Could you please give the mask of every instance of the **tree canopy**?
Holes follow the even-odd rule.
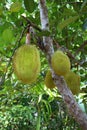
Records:
[[[87,14],[86,16],[87,10],[87,0],[46,0],[46,5],[48,12],[49,25],[49,29],[45,30],[42,26],[41,12],[41,8],[40,4],[39,0],[0,0],[0,107],[0,129],[3,130],[13,130],[11,129],[18,130],[55,130],[53,129],[60,130],[81,130],[79,123],[80,122],[76,122],[74,118],[68,113],[68,110],[60,92],[57,87],[52,89],[47,88],[44,82],[46,73],[50,68],[50,64],[47,58],[47,52],[48,48],[44,47],[43,37],[51,37],[52,41],[52,45],[55,51],[59,49],[66,53],[70,59],[72,71],[76,73],[81,76],[80,88],[80,92],[78,95],[74,95],[74,97],[82,111],[87,114]],[[27,31],[30,27],[31,38],[30,43],[32,45],[36,45],[40,53],[41,68],[40,73],[37,79],[37,81],[31,84],[25,84],[20,81],[14,73],[14,69],[12,66],[12,59],[15,52],[19,47],[25,44]],[[40,0],[41,2],[45,0]]]

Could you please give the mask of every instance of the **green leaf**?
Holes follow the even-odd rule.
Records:
[[[26,9],[29,13],[31,13],[35,10],[36,4],[34,1],[35,0],[24,0],[24,4]]]
[[[4,3],[6,1],[4,0],[0,0],[0,3]]]
[[[36,130],[40,130],[40,114],[39,114],[37,119],[37,123]]]
[[[3,12],[3,8],[1,7],[0,7],[0,14],[1,16]]]
[[[69,8],[65,7],[63,13],[62,12],[62,17],[70,16],[74,16],[77,15],[76,12]]]
[[[60,23],[59,23],[58,27],[59,31],[62,31],[62,29],[69,25],[71,23],[75,21],[80,17],[78,16],[72,16],[74,17],[69,17],[69,18]]]
[[[22,6],[20,2],[16,2],[12,4],[10,8],[10,11],[13,12],[19,12],[19,10],[20,10]]]
[[[2,36],[3,40],[7,42],[11,42],[13,37],[13,32],[9,29],[5,29],[2,34]]]

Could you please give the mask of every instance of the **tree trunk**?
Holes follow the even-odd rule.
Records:
[[[52,72],[52,76],[54,80],[54,82],[57,87],[59,91],[62,96],[63,100],[64,100],[69,112],[75,119],[81,127],[82,129],[83,130],[87,130],[87,115],[84,113],[82,111],[79,107],[79,106],[75,100],[72,93],[67,86],[67,84],[65,82],[63,77],[61,76],[56,75],[52,69],[53,68],[51,68]],[[49,25],[48,14],[46,5],[46,1],[45,0],[41,0],[39,1],[40,13],[40,17],[41,21],[42,29],[45,30],[49,31]],[[51,57],[54,52],[53,46],[52,42],[53,42],[51,38],[49,37],[44,36],[43,39],[44,46],[46,51],[47,58],[50,66],[51,67]]]

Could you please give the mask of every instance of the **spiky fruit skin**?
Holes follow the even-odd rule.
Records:
[[[51,60],[52,67],[56,74],[60,76],[62,75],[63,76],[70,71],[70,67],[71,67],[69,58],[68,57],[68,56],[61,51],[57,50],[59,51],[54,52],[54,53]]]
[[[51,73],[49,69],[45,77],[45,84],[47,88],[51,88],[49,89],[55,88],[55,85],[52,78],[52,74]]]
[[[71,71],[65,75],[64,78],[68,86],[74,95],[75,95],[79,94],[80,90],[80,76]]]
[[[14,72],[18,78],[20,80],[24,83],[30,84],[31,83],[35,82],[37,78],[40,71],[40,55],[38,49],[33,45],[25,45],[27,44],[23,45],[17,49],[13,57],[13,66]]]

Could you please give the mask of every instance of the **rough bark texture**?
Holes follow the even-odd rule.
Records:
[[[67,86],[67,85],[64,80],[62,76],[61,77],[55,74],[53,70],[52,71],[52,76],[54,80],[54,82],[57,87],[59,91],[62,96],[62,97],[65,102],[70,114],[72,115],[79,124],[81,126],[82,130],[87,130],[87,115],[84,113],[82,111],[79,107],[77,103],[74,98],[72,93]],[[44,30],[49,30],[49,25],[48,14],[46,6],[46,0],[40,0],[39,2],[40,12],[40,16],[42,28]],[[45,37],[44,35],[43,40],[43,42],[45,47],[47,58],[50,66],[51,68],[51,57],[54,52],[53,46],[52,43],[53,42],[51,38],[49,37]]]

